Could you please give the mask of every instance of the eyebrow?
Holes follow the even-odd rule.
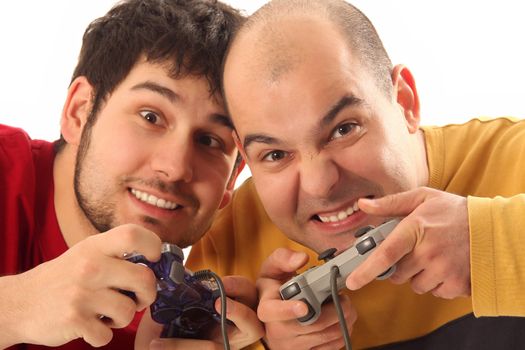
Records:
[[[246,150],[249,145],[255,142],[260,143],[267,144],[269,145],[278,143],[277,139],[273,137],[267,136],[263,134],[250,134],[245,137],[243,144],[243,148]]]
[[[362,104],[363,100],[353,95],[344,95],[338,102],[334,104],[331,108],[323,117],[320,122],[320,125],[323,126],[329,125],[342,110],[348,107],[358,106],[358,105]]]
[[[323,127],[330,124],[343,109],[354,106],[357,106],[363,103],[363,100],[353,95],[345,95],[336,102],[322,118],[320,122],[320,126]],[[261,143],[269,145],[279,143],[278,139],[264,134],[250,134],[245,137],[243,144],[243,148],[246,150],[249,145],[255,142]]]
[[[224,126],[230,128],[228,129],[234,130],[234,126],[233,123],[229,117],[225,115],[219,114],[213,114],[209,119],[213,122]]]
[[[131,89],[132,91],[137,90],[145,89],[159,94],[165,97],[170,100],[171,103],[173,103],[180,99],[180,96],[172,90],[166,87],[154,82],[148,81],[146,81],[133,86]]]
[[[157,83],[150,81],[146,81],[133,86],[130,90],[139,90],[143,89],[151,91],[159,94],[165,97],[172,103],[174,103],[181,99],[177,93],[170,89]],[[209,119],[211,122],[225,126],[232,130],[234,129],[233,123],[230,118],[226,115],[215,113],[210,116]]]

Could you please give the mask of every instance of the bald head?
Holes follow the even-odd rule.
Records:
[[[264,79],[271,83],[277,82],[289,72],[299,66],[309,55],[309,50],[321,50],[323,43],[317,42],[311,37],[301,41],[301,35],[309,35],[307,29],[314,23],[332,31],[344,43],[349,52],[373,78],[380,89],[390,96],[392,87],[391,75],[392,64],[373,25],[363,13],[353,6],[343,0],[273,0],[262,7],[249,18],[238,33],[232,44],[230,52],[240,50],[244,53],[251,55],[249,72],[253,75],[252,79]]]

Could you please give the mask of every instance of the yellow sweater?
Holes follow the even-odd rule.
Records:
[[[468,197],[468,209],[470,226],[472,297],[447,300],[436,298],[429,294],[415,295],[408,284],[398,286],[385,281],[375,281],[358,291],[348,293],[358,312],[358,317],[351,336],[354,349],[365,348],[398,342],[423,336],[454,320],[473,312],[476,316],[525,315],[525,259],[520,252],[525,252],[525,239],[521,239],[525,231],[525,120],[515,120],[501,118],[487,121],[476,120],[460,125],[450,125],[443,127],[424,127],[430,176],[429,186]],[[317,254],[288,239],[269,219],[257,196],[253,183],[250,178],[235,193],[231,204],[222,210],[210,230],[200,242],[193,246],[187,266],[194,271],[208,268],[222,275],[243,275],[255,281],[262,261],[279,246],[305,251],[310,255],[310,266],[317,264]],[[252,347],[262,349],[261,344]]]

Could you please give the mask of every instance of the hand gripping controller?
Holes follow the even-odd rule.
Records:
[[[362,228],[355,233],[357,239],[354,245],[346,250],[342,253],[334,257],[336,249],[329,249],[319,255],[319,260],[323,259],[327,262],[322,265],[314,267],[291,279],[280,287],[280,292],[282,300],[289,300],[291,299],[300,300],[306,303],[308,307],[308,314],[298,319],[301,324],[308,325],[316,321],[320,317],[322,303],[331,295],[330,282],[330,271],[333,265],[339,268],[340,275],[337,279],[337,289],[340,290],[345,286],[346,277],[360,265],[388,235],[400,221],[400,219],[395,219],[382,224],[375,228],[368,226]],[[396,270],[394,265],[378,277],[378,279],[386,279]]]
[[[183,251],[176,245],[163,242],[160,261],[154,263],[149,261],[142,255],[133,254],[124,257],[129,261],[145,265],[153,270],[157,280],[157,297],[155,301],[150,307],[152,317],[156,322],[164,325],[161,336],[163,338],[182,338],[205,339],[209,337],[209,332],[220,323],[220,316],[216,311],[214,305],[216,300],[220,295],[217,284],[213,279],[201,278],[198,273],[194,274],[183,266]]]

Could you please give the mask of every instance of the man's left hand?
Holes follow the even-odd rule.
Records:
[[[264,335],[264,328],[262,324],[258,319],[254,309],[257,307],[257,292],[254,284],[246,278],[239,276],[228,276],[221,279],[224,285],[228,296],[227,303],[227,318],[234,323],[235,326],[229,326],[228,335],[231,349],[240,349],[254,343]],[[162,329],[162,325],[157,323],[152,320],[149,310],[146,310],[139,327],[135,342],[135,349],[214,349],[224,349],[222,336],[220,330],[212,340],[203,340],[172,338],[159,338]],[[215,302],[216,309],[220,314],[220,297]]]
[[[346,280],[347,287],[352,290],[358,289],[375,279],[379,275],[395,264],[396,272],[389,278],[393,283],[400,284],[410,281],[412,289],[419,294],[430,292],[435,296],[448,299],[471,295],[470,272],[470,243],[467,206],[467,198],[430,188],[421,187],[410,191],[386,196],[378,199],[360,199],[358,205],[361,210],[369,215],[388,217],[405,217],[390,234],[384,242]]]

